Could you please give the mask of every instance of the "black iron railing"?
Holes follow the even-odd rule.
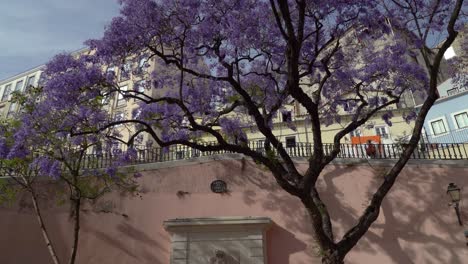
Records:
[[[185,146],[179,145],[175,145],[167,148],[142,148],[136,150],[136,155],[127,164],[140,164],[171,161],[183,160],[206,156],[210,156],[219,154],[232,153],[228,151],[207,151],[203,152],[199,150]],[[340,159],[356,158],[365,159],[396,159],[400,157],[406,145],[402,144],[341,144],[341,151],[336,157]],[[433,143],[431,144],[419,144],[412,154],[411,159],[444,160],[468,160],[468,143]],[[122,155],[115,151],[110,153],[91,154],[87,155],[83,164],[84,168],[92,169],[105,168],[120,160]],[[288,154],[292,157],[310,157],[313,151],[313,144],[309,143],[297,143],[285,148]],[[264,148],[255,142],[251,142],[248,146],[253,150],[267,155]],[[324,151],[325,155],[329,155],[333,148],[333,144],[324,144]],[[268,155],[277,155],[277,153],[273,152]]]

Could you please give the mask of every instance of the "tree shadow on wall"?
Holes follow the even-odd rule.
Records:
[[[463,232],[456,222],[456,218],[453,213],[453,223],[449,224],[443,219],[447,214],[454,210],[446,207],[445,189],[447,184],[450,180],[444,170],[435,170],[409,165],[404,170],[381,206],[381,216],[371,227],[368,232],[351,252],[360,252],[373,255],[384,254],[391,259],[393,263],[414,263],[417,255],[419,263],[464,263],[458,253],[466,251],[463,239]],[[353,169],[349,167],[337,167],[323,175],[325,186],[321,193],[328,194],[325,200],[334,220],[346,230],[357,223],[359,217],[368,203],[372,194],[383,181],[381,168],[377,169],[376,174],[370,182],[368,193],[362,194],[363,206],[360,210],[346,205],[346,196],[334,183],[339,177],[349,177]],[[347,263],[354,264],[362,263],[347,260]],[[351,177],[358,177],[361,175],[353,175]],[[344,230],[341,231],[340,238]],[[457,236],[457,232],[462,234]]]
[[[119,251],[124,253],[134,259],[135,263],[167,264],[160,261],[160,259],[155,255],[156,251],[150,248],[156,248],[160,251],[167,251],[167,249],[149,236],[143,231],[137,228],[128,222],[122,222],[116,226],[117,233],[104,230],[99,230],[95,228],[90,224],[86,224],[86,230],[105,244],[109,245]],[[128,248],[129,240],[132,240],[132,249]],[[115,215],[110,217],[116,217]]]
[[[249,160],[244,159],[240,160],[220,161],[221,166],[217,167],[216,172],[217,178],[226,181],[228,186],[235,186],[235,189],[242,194],[242,202],[249,206],[260,205],[262,209],[266,212],[264,216],[280,215],[281,223],[276,223],[272,229],[268,234],[267,238],[269,242],[268,248],[274,248],[281,249],[281,252],[269,252],[276,257],[269,259],[271,263],[290,263],[288,260],[290,255],[296,252],[301,252],[310,259],[315,259],[318,252],[313,248],[315,244],[311,236],[312,229],[307,212],[298,198],[291,195],[282,190],[276,182],[269,170]],[[274,237],[276,241],[272,242],[268,237]],[[302,241],[296,237],[301,236]],[[271,215],[267,214],[271,211]]]
[[[297,252],[305,251],[308,246],[304,242],[296,238],[294,234],[278,225],[274,224],[270,228],[267,233],[267,256],[270,264],[274,261],[276,263],[289,263],[290,254],[291,255]],[[277,249],[281,249],[280,251],[271,249]],[[269,239],[273,237],[275,239]]]
[[[3,212],[9,212],[14,216],[8,219],[4,219],[7,224],[1,227],[11,229],[5,232],[0,227],[0,233],[8,244],[3,250],[1,263],[25,263],[33,261],[40,262],[50,262],[50,256],[39,225],[33,203],[31,194],[25,190],[21,189],[16,195],[12,203],[0,205],[0,218]],[[69,256],[71,240],[71,233],[62,227],[64,226],[71,226],[72,222],[69,217],[70,211],[70,206],[67,199],[64,199],[63,190],[64,185],[56,181],[42,179],[34,184],[38,204],[41,211],[42,219],[52,244],[60,261],[65,261]],[[16,261],[10,262],[4,259],[11,255]],[[25,247],[31,249],[23,252],[16,249]],[[10,230],[14,230],[14,234],[10,235]]]
[[[228,186],[235,186],[242,194],[244,203],[249,206],[260,203],[263,209],[267,211],[280,213],[284,216],[285,224],[290,231],[305,233],[309,233],[311,231],[309,223],[302,221],[307,215],[299,199],[283,191],[274,179],[269,170],[248,160],[238,160],[226,162],[222,162],[216,173],[217,177],[227,182]],[[262,192],[263,197],[258,193]]]
[[[458,182],[463,186],[459,179],[451,179],[444,170],[434,170],[426,166],[408,165],[398,178],[394,186],[382,204],[380,219],[373,224],[368,232],[353,250],[347,259],[347,263],[358,264],[355,257],[368,255],[381,256],[393,263],[415,263],[416,259],[420,263],[463,263],[460,254],[466,250],[463,238],[463,232],[457,224],[453,209],[447,207],[445,191],[448,182]],[[311,237],[312,231],[306,212],[298,199],[281,190],[268,170],[248,160],[219,161],[222,165],[217,167],[216,175],[242,193],[244,203],[251,206],[260,204],[265,211],[283,215],[281,225],[294,236]],[[319,191],[328,208],[333,219],[337,240],[355,224],[369,202],[371,196],[383,181],[382,173],[391,168],[380,165],[358,164],[354,165],[330,165],[320,178]],[[360,181],[360,177],[366,178],[364,191],[362,187],[359,192],[352,190],[352,198],[360,198],[352,204],[348,202],[351,188]],[[314,250],[304,249],[304,253],[311,257],[316,256]],[[452,215],[448,219],[454,221],[450,223],[443,217],[448,214]],[[313,245],[315,241],[301,241],[308,245]],[[351,185],[343,185],[343,180],[352,183]],[[363,167],[368,175],[361,175]],[[371,178],[369,170],[375,174]],[[468,186],[468,179],[463,184]]]

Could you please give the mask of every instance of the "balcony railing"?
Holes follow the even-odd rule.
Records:
[[[443,133],[436,135],[431,134],[427,133],[428,132],[422,134],[422,142],[427,144],[436,143],[443,143],[447,142],[454,143],[468,143],[468,128],[460,128],[462,129],[448,130]]]
[[[210,156],[219,154],[232,153],[228,151],[207,151],[203,152],[199,150],[185,146],[180,145],[176,145],[165,148],[153,148],[137,149],[137,153],[136,158],[131,161],[129,165],[173,161],[184,160],[206,156]],[[337,157],[339,159],[397,159],[402,155],[405,145],[401,144],[341,144],[341,150]],[[433,143],[429,144],[419,144],[412,154],[410,159],[431,160],[468,160],[468,144],[460,143]],[[104,152],[100,154],[91,154],[87,155],[83,164],[84,168],[89,169],[96,169],[108,167],[119,159],[119,154]],[[287,153],[292,157],[310,157],[313,151],[313,144],[309,143],[296,143],[294,146],[286,147]],[[264,148],[256,142],[250,142],[249,147],[253,150],[267,155]],[[329,155],[333,148],[333,144],[324,144],[324,151],[325,155]],[[274,151],[272,154],[277,155]]]

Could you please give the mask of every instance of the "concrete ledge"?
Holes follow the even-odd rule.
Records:
[[[198,227],[205,226],[203,227],[212,226],[243,226],[248,225],[250,226],[254,225],[262,229],[266,228],[273,223],[271,219],[267,217],[209,217],[205,218],[179,218],[171,219],[164,221],[163,225],[166,230],[171,231],[175,229],[191,227]]]
[[[230,160],[240,160],[244,159],[248,160],[252,160],[252,159],[241,154],[227,153],[229,154],[220,154],[216,155],[199,157],[190,159],[162,162],[158,162],[142,164],[137,164],[130,166],[135,168],[136,171],[146,171],[158,169],[202,164],[215,161]],[[397,159],[377,159],[348,158],[344,159],[336,159],[329,164],[334,165],[366,165],[388,167],[393,166],[397,161]],[[468,160],[448,160],[428,159],[424,160],[422,159],[410,159],[407,164],[410,165],[430,165],[439,166],[462,167],[468,167]],[[304,157],[296,157],[292,160],[297,163],[306,163],[309,161]]]
[[[119,168],[120,172],[125,170],[134,169],[134,171],[149,171],[159,169],[202,164],[216,161],[229,160],[240,160],[244,159],[248,160],[252,160],[252,159],[241,154],[231,153],[224,154],[221,154],[208,156],[204,156],[195,158],[170,161],[137,164],[126,166]],[[388,167],[393,166],[397,161],[397,159],[373,159],[351,158],[347,158],[345,159],[335,159],[329,164],[334,165],[366,165]],[[412,165],[448,166],[452,167],[461,168],[468,167],[468,160],[450,160],[428,159],[410,159],[407,164]],[[309,161],[304,157],[293,157],[293,161],[297,163],[306,163]],[[0,179],[7,179],[11,177],[5,176],[0,175]]]

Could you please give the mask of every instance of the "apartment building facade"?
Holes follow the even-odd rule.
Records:
[[[137,59],[130,59],[119,65],[111,65],[102,70],[108,72],[113,72],[119,87],[119,91],[109,94],[103,100],[103,107],[108,111],[110,119],[119,120],[131,118],[138,106],[138,100],[126,97],[127,91],[136,91],[154,98],[165,93],[170,87],[154,87],[150,82],[152,71],[158,71],[158,67],[153,59],[149,59],[149,56],[141,56]],[[412,132],[414,122],[407,122],[405,116],[417,109],[416,105],[421,103],[425,96],[407,91],[402,96],[400,103],[389,107],[371,118],[363,125],[350,133],[342,139],[342,143],[364,143],[370,138],[384,144],[390,144],[406,140]],[[284,145],[293,147],[297,143],[312,143],[311,125],[304,108],[296,102],[291,102],[273,119],[273,132]],[[41,65],[25,72],[15,75],[0,82],[0,117],[7,118],[12,117],[12,113],[18,110],[18,106],[9,102],[13,91],[26,92],[29,85],[40,85],[40,81],[45,66]],[[338,120],[322,127],[323,142],[332,143],[335,134],[339,131],[350,121],[351,115],[344,111],[340,111]],[[448,76],[442,72],[439,89],[439,94],[449,96],[455,93],[460,97],[460,92],[450,88],[450,80],[444,80]],[[249,141],[262,144],[264,137],[254,126],[246,126],[244,129]],[[446,60],[462,53],[460,43],[461,36],[446,53]],[[143,147],[156,145],[148,134],[142,133],[136,141]],[[123,136],[125,142],[134,131],[134,127],[121,125],[117,128]],[[383,120],[382,116],[389,109],[394,114],[390,124]],[[71,53],[77,56],[93,52],[86,49]],[[200,140],[207,142],[214,141],[213,137],[204,134]],[[440,108],[443,101],[439,101],[434,108]],[[462,101],[455,105],[463,104],[464,98],[457,99]],[[425,130],[432,131],[429,124]],[[460,113],[464,113],[464,109],[459,109]],[[412,58],[419,61],[421,58]],[[431,113],[427,119],[431,119]]]
[[[454,84],[453,78],[449,78],[438,86],[439,97],[429,112],[425,120],[423,138],[425,142],[430,144],[457,143],[468,143],[468,86],[461,84]],[[466,36],[462,32],[455,41],[452,46],[448,49],[444,55],[445,61],[449,63],[461,63],[463,66],[465,62],[461,62],[457,59],[466,57],[467,53],[462,47],[462,42],[466,41]],[[462,69],[464,73],[468,74],[467,69]],[[419,109],[422,105],[418,105],[415,109]],[[454,67],[460,67],[456,65]]]
[[[125,96],[127,91],[136,91],[154,96],[156,96],[159,91],[155,89],[149,90],[146,85],[148,74],[152,66],[147,57],[143,57],[138,63],[137,67],[131,68],[128,62],[117,66],[111,65],[102,70],[108,73],[113,72],[120,91],[106,95],[102,101],[103,107],[108,113],[110,120],[122,120],[126,118],[131,118],[134,111],[138,106],[136,99],[130,99]],[[0,81],[0,119],[8,119],[15,118],[15,113],[19,113],[20,109],[18,103],[11,102],[14,92],[27,94],[31,86],[40,86],[44,84],[45,76],[44,71],[47,65],[41,65],[17,74]],[[123,136],[123,140],[127,140],[134,130],[132,126],[121,126],[116,127]],[[86,48],[72,53],[75,56],[80,56],[89,52]],[[152,142],[147,140],[147,135],[142,135],[137,142]],[[131,74],[137,70],[139,74]]]
[[[133,66],[130,61],[118,66],[111,65],[102,70],[114,73],[120,91],[107,95],[103,100],[103,107],[109,113],[109,117],[115,120],[122,120],[131,117],[138,105],[138,100],[125,97],[127,91],[137,91],[153,97],[163,94],[169,87],[157,89],[147,84],[150,72],[155,70],[155,64],[145,56]],[[380,116],[376,115],[363,126],[355,130],[343,139],[343,143],[350,143],[352,138],[359,137],[377,136],[381,138],[381,143],[394,143],[398,138],[410,134],[412,130],[412,124],[405,121],[403,116],[413,109],[414,103],[408,102],[394,111],[395,115],[392,120],[392,126],[387,125]],[[294,146],[297,142],[312,143],[311,126],[303,110],[296,102],[286,106],[287,111],[280,112],[273,122],[273,132],[286,146]],[[42,85],[41,81],[44,77],[43,72],[46,65],[42,65],[0,81],[0,118],[11,118],[19,109],[17,104],[10,102],[13,91],[27,93],[28,87]],[[325,143],[331,143],[335,134],[349,121],[349,115],[343,112],[340,122],[321,127]],[[244,129],[250,141],[261,143],[264,137],[255,127],[245,127]],[[137,140],[139,147],[153,146],[155,144],[148,134],[142,133]],[[122,125],[117,128],[122,135],[125,142],[134,131],[133,126]],[[209,142],[214,139],[209,136],[202,136],[203,141]],[[286,124],[291,122],[295,125],[295,130]],[[139,74],[134,74],[136,70]]]
[[[0,118],[12,118],[14,113],[15,113],[19,110],[19,106],[17,104],[10,101],[12,98],[14,92],[27,93],[30,87],[40,85],[41,81],[42,74],[44,70],[45,66],[41,65],[31,69],[0,81]]]

